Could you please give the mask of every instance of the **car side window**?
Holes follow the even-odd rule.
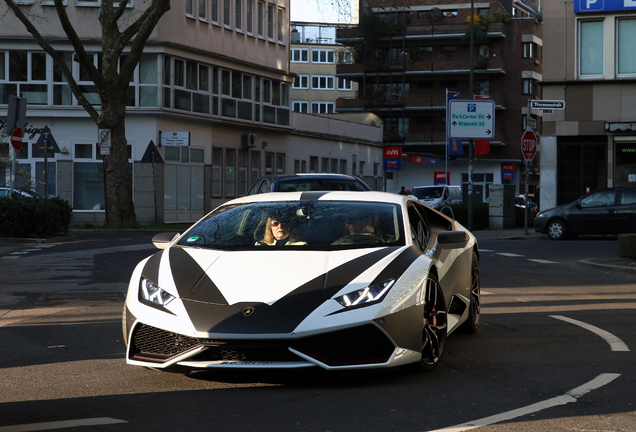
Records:
[[[264,179],[259,188],[258,193],[267,193],[271,192],[271,180],[269,179]]]
[[[259,180],[253,185],[247,194],[248,195],[253,195],[259,193],[260,193],[260,186],[262,182]]]
[[[600,192],[594,193],[591,195],[582,199],[580,203],[582,207],[586,208],[589,207],[602,207],[611,206],[615,205],[615,201],[616,191],[602,191]]]
[[[424,252],[428,246],[430,236],[430,232],[425,218],[424,218],[413,204],[408,207],[408,215],[412,239],[415,244]]]
[[[622,193],[620,203],[622,205],[632,205],[636,204],[636,191],[624,190]]]

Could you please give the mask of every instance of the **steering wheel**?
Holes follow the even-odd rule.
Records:
[[[369,244],[373,244],[373,245],[386,243],[381,237],[374,233],[352,233],[344,236],[332,243],[332,245],[346,245]]]

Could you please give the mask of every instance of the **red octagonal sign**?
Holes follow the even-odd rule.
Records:
[[[521,150],[526,160],[529,161],[533,160],[536,154],[537,150],[537,138],[534,132],[530,129],[527,129],[523,135],[521,141]]]

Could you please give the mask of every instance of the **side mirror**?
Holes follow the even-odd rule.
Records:
[[[176,238],[181,234],[177,232],[162,232],[164,233],[159,233],[155,235],[152,239],[152,243],[159,249],[164,249]]]
[[[445,231],[438,234],[437,240],[439,245],[444,249],[454,249],[461,248],[465,247],[468,242],[469,238],[467,231]]]
[[[582,204],[581,206],[580,202],[577,202],[575,205],[576,208],[580,210],[582,210]]]

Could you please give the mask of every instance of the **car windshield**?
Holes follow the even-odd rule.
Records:
[[[281,180],[278,187],[278,191],[284,192],[299,191],[331,191],[335,190],[340,191],[366,191],[362,184],[354,180],[346,179],[315,179],[293,178],[291,179]]]
[[[444,187],[442,186],[440,187],[426,187],[416,188],[412,191],[412,195],[421,200],[430,199],[436,199],[441,197],[443,193]]]
[[[401,210],[399,205],[378,202],[332,201],[313,200],[315,201],[294,201],[262,202],[228,205],[220,207],[190,229],[179,241],[178,245],[221,250],[272,250],[270,246],[308,250],[336,250],[388,246],[401,246],[405,244]]]

